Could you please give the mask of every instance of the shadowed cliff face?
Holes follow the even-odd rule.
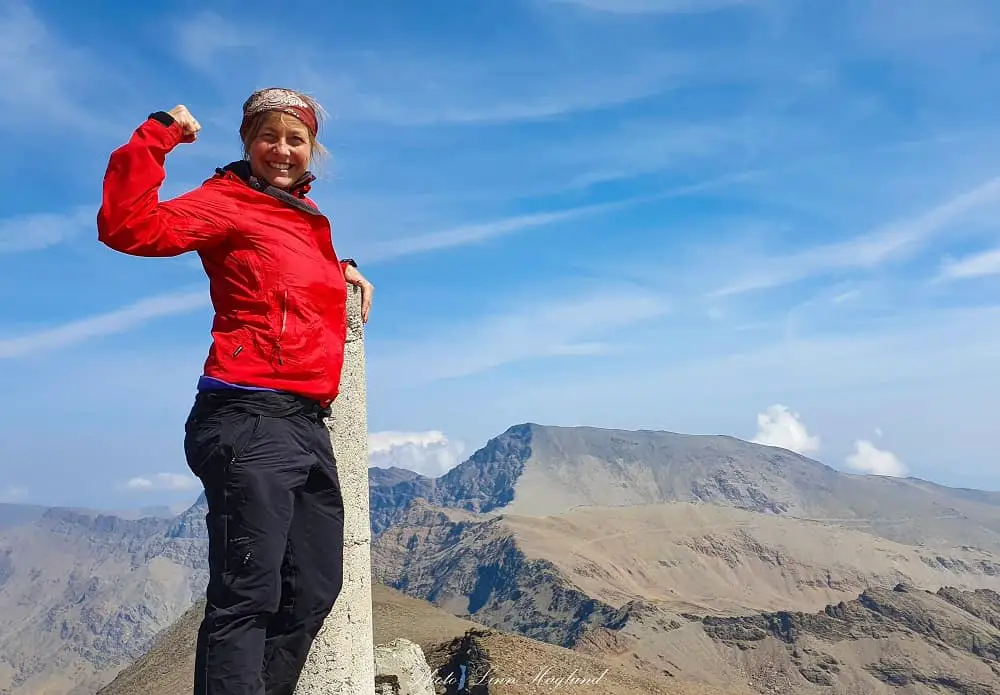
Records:
[[[514,488],[531,453],[530,442],[533,430],[528,424],[509,428],[503,435],[492,439],[467,460],[437,479],[431,479],[406,470],[369,468],[370,502],[373,535],[377,535],[399,520],[412,500],[421,498],[437,506],[450,507],[475,512],[488,512],[510,503],[514,495]]]
[[[527,558],[500,518],[480,522],[456,521],[444,513],[418,500],[411,505],[401,523],[387,530],[373,548],[373,577],[387,585],[413,596],[425,599],[458,615],[471,615],[479,622],[554,644],[570,646],[582,630],[610,618],[615,612],[613,608],[585,594],[546,560]]]

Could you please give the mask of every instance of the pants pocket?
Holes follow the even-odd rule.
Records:
[[[241,413],[241,417],[233,419],[229,440],[230,463],[234,463],[245,455],[260,433],[262,421],[264,416],[259,414]]]
[[[194,475],[204,481],[204,476],[214,470],[218,471],[220,467],[227,468],[238,461],[248,450],[260,433],[263,416],[239,410],[220,411],[201,416],[190,416],[185,425],[184,451],[188,466]]]

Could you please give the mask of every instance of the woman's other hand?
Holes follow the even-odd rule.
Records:
[[[361,289],[362,294],[361,301],[361,311],[363,323],[367,322],[373,295],[374,287],[354,266],[349,264],[344,266],[344,276],[347,283],[357,286]]]

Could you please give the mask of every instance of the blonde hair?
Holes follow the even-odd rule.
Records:
[[[281,120],[287,117],[295,119],[298,124],[302,122],[294,116],[278,110],[269,110],[258,113],[246,120],[241,129],[242,150],[244,159],[249,159],[249,152],[251,144],[259,135],[264,126],[274,119]],[[328,151],[319,141],[317,135],[322,126],[326,112],[316,99],[306,94],[299,92],[294,93],[308,104],[315,114],[317,121],[317,134],[313,134],[307,126],[306,130],[309,136],[310,146],[310,166],[316,161],[326,159],[329,155]]]

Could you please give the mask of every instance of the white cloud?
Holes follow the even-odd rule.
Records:
[[[998,248],[967,256],[961,259],[944,261],[938,280],[959,280],[976,278],[1000,274],[1000,248]]]
[[[784,405],[777,404],[768,407],[766,411],[758,414],[757,419],[758,431],[752,441],[755,443],[783,448],[802,454],[806,454],[817,451],[820,446],[819,436],[810,435],[799,414],[791,411]]]
[[[185,491],[199,489],[201,485],[200,481],[192,475],[187,475],[172,473],[157,473],[151,476],[135,477],[128,480],[124,486],[127,490],[144,491]]]
[[[206,291],[171,293],[147,298],[117,310],[80,319],[23,336],[0,339],[0,359],[34,355],[40,352],[59,349],[95,338],[124,332],[159,317],[189,312],[209,305],[209,298]]]
[[[760,260],[754,264],[760,267],[740,280],[713,291],[710,296],[730,296],[756,290],[772,288],[828,272],[876,268],[888,262],[908,258],[934,236],[947,230],[970,214],[1000,204],[1000,177],[995,177],[917,216],[893,222],[862,236],[778,257],[772,260]]]
[[[25,500],[28,496],[28,488],[21,486],[8,486],[0,491],[0,502],[11,503],[16,503]]]
[[[846,458],[846,463],[850,468],[864,473],[884,476],[901,477],[907,475],[907,469],[901,461],[890,451],[877,449],[874,444],[866,440],[856,440],[855,445],[855,452]]]
[[[681,14],[710,12],[720,9],[749,4],[749,0],[547,0],[551,2],[573,5],[592,11],[620,14],[635,14],[639,15],[658,14]]]
[[[459,463],[466,447],[463,442],[450,440],[440,431],[433,430],[422,432],[404,432],[392,431],[374,432],[369,435],[369,465],[385,468],[394,466],[414,471],[429,477],[437,477],[445,473]]]
[[[89,226],[95,227],[97,207],[81,207],[67,213],[38,213],[8,218],[0,220],[0,253],[10,253],[40,250],[56,245],[70,238]]]

